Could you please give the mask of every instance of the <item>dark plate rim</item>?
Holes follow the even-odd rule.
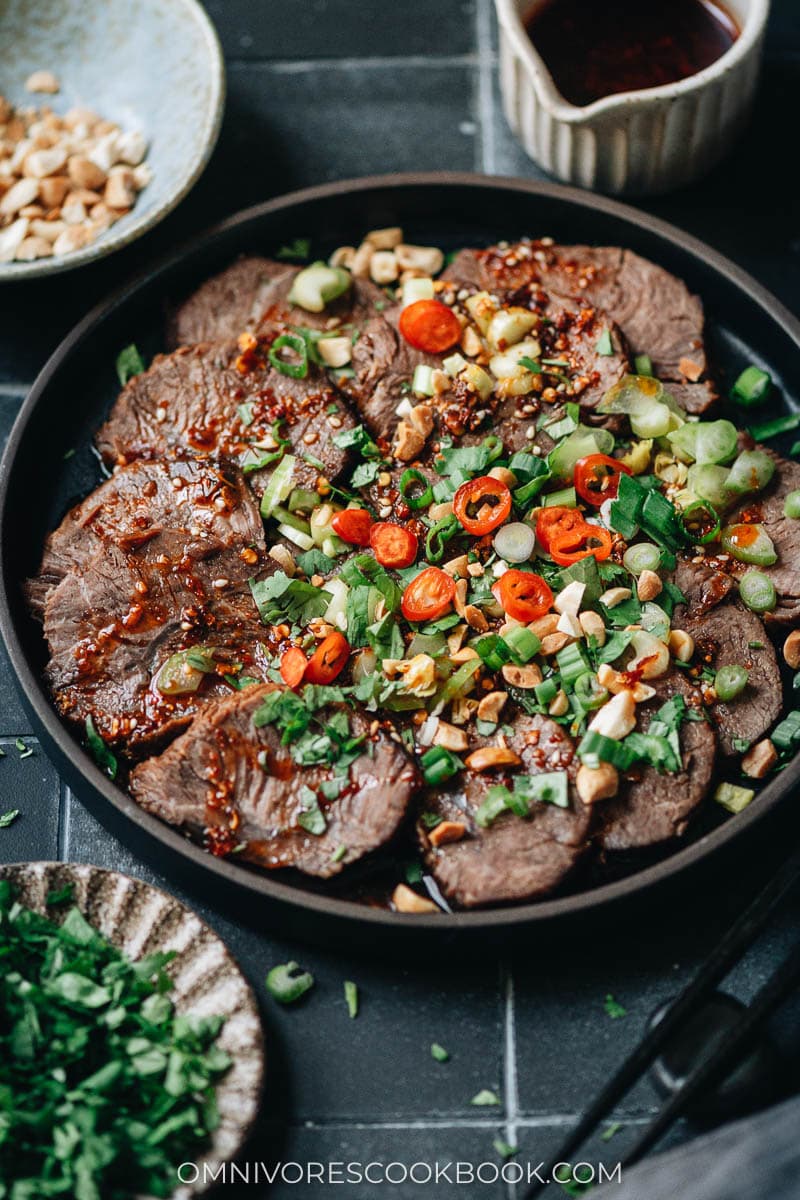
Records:
[[[93,791],[158,842],[205,871],[247,893],[325,917],[366,924],[375,928],[412,928],[433,933],[483,932],[544,923],[605,907],[673,879],[736,840],[774,809],[800,783],[800,754],[744,811],[688,846],[620,880],[558,898],[503,907],[427,915],[400,914],[309,891],[211,855],[171,827],[141,809],[131,797],[100,771],[62,723],[28,661],[16,625],[9,596],[8,564],[0,536],[0,628],[19,688],[43,740],[58,762],[81,775]],[[699,239],[662,220],[613,199],[552,183],[463,172],[427,172],[369,176],[297,190],[242,210],[196,235],[140,272],[97,305],[64,337],[37,377],[15,421],[0,466],[0,531],[8,519],[10,471],[28,424],[45,391],[76,347],[138,290],[211,246],[223,234],[257,219],[311,201],[371,191],[453,187],[506,191],[545,197],[584,209],[598,210],[650,234],[692,256],[754,301],[800,347],[800,321],[752,276]]]

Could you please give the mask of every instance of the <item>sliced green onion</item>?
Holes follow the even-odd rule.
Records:
[[[426,783],[431,786],[435,786],[448,780],[454,776],[462,769],[464,764],[460,758],[452,752],[440,746],[435,746],[422,755],[420,760],[423,770],[423,775]]]
[[[554,476],[567,481],[572,478],[575,464],[581,458],[597,453],[610,454],[614,447],[614,436],[607,430],[601,428],[591,429],[580,426],[553,449],[548,456],[548,466]]]
[[[535,801],[552,804],[558,807],[567,808],[569,803],[567,790],[568,778],[565,769],[526,776],[517,776],[514,781],[514,790],[510,803],[512,810],[523,816],[530,814],[527,801]],[[525,803],[523,807],[520,801]]]
[[[704,500],[698,500],[691,503],[679,513],[684,529],[691,540],[699,544],[707,544],[719,538],[721,526],[719,517],[710,503]]]
[[[634,361],[635,373],[640,376],[649,377],[653,377],[653,370],[651,358],[645,354],[635,356]]]
[[[485,438],[481,444],[481,448],[487,452],[488,456],[487,462],[489,466],[503,454],[504,446],[502,439],[495,435],[490,435]]]
[[[640,621],[642,628],[646,632],[651,633],[661,641],[667,642],[670,629],[670,619],[664,608],[652,601],[642,603]]]
[[[749,432],[756,441],[762,442],[798,428],[800,424],[800,414],[793,414],[762,423],[762,424],[750,427]]]
[[[308,352],[305,340],[300,336],[293,334],[282,334],[273,342],[268,355],[270,363],[281,373],[292,378],[305,378],[308,373]],[[280,351],[285,348],[292,350],[298,357],[299,361],[295,362],[287,360],[281,356]]]
[[[800,711],[792,710],[787,715],[775,728],[770,739],[779,750],[784,751],[794,748],[800,740]]]
[[[295,513],[298,511],[310,511],[319,504],[320,498],[317,492],[304,488],[294,488],[288,498],[286,506],[290,513]]]
[[[288,297],[289,303],[296,305],[310,312],[318,313],[323,311],[326,305],[346,292],[351,285],[352,279],[348,271],[339,267],[331,267],[323,262],[316,262],[302,270],[295,276]]]
[[[661,564],[662,552],[660,548],[651,542],[641,542],[628,547],[623,557],[623,565],[631,573],[637,576],[641,575],[644,570],[657,571]]]
[[[628,770],[636,759],[634,753],[622,743],[597,732],[587,730],[578,746],[577,753],[581,760],[588,766],[598,766],[600,762],[606,762],[623,771]]]
[[[541,642],[538,636],[526,626],[513,627],[506,633],[503,639],[514,661],[519,665],[525,665],[537,654],[541,646]]]
[[[543,706],[549,704],[555,697],[560,689],[557,681],[555,677],[550,677],[534,687],[534,691],[538,703]]]
[[[669,442],[682,455],[692,459],[701,464],[718,464],[728,462],[736,453],[738,442],[738,433],[735,426],[726,419],[710,422],[689,422],[667,435]]]
[[[436,563],[442,560],[447,542],[457,535],[461,528],[458,518],[453,514],[449,514],[431,527],[426,538],[426,558],[429,562]]]
[[[501,527],[494,536],[493,542],[494,548],[499,557],[511,563],[519,563],[527,561],[532,557],[535,546],[535,532],[531,526],[522,522],[512,522]]]
[[[757,404],[766,398],[771,388],[771,379],[768,373],[753,364],[743,370],[731,388],[731,399],[740,404],[746,406]]]
[[[272,515],[274,508],[288,498],[293,488],[294,473],[297,460],[294,456],[286,454],[274,469],[261,499],[260,508],[261,517],[268,519]]]
[[[414,370],[411,386],[411,391],[417,395],[426,396],[433,396],[433,368],[424,364],[418,364]]]
[[[568,687],[573,684],[583,674],[587,672],[588,666],[578,642],[568,644],[558,651],[556,656],[563,686]]]
[[[772,457],[763,451],[759,450],[745,450],[737,458],[731,468],[726,485],[729,490],[738,495],[761,491],[768,485],[775,472],[775,463]]]
[[[755,796],[755,790],[724,782],[719,784],[714,794],[714,800],[733,814],[738,814],[748,806]]]
[[[486,667],[492,671],[498,671],[512,659],[511,651],[503,638],[496,634],[488,634],[474,642],[474,648]]]
[[[610,356],[615,353],[612,339],[610,331],[606,327],[603,331],[595,346],[596,353],[601,356]]]
[[[508,810],[511,793],[507,788],[501,785],[496,785],[487,790],[486,797],[475,812],[476,823],[482,828],[489,828],[501,814]]]
[[[761,566],[768,566],[774,564],[778,557],[773,542],[762,525],[756,523],[740,524],[726,526],[721,532],[720,541],[725,551],[738,561]]]
[[[438,714],[455,698],[465,693],[471,685],[472,676],[476,674],[482,667],[482,661],[479,656],[469,660],[461,665],[446,681],[437,697],[433,712]]]
[[[669,408],[664,404],[653,402],[629,415],[630,428],[636,437],[647,439],[655,439],[666,435],[670,430],[672,423],[672,415]]]
[[[599,684],[596,674],[592,672],[586,672],[577,678],[574,685],[574,693],[582,708],[589,711],[599,708],[609,699],[609,692]]]
[[[314,985],[314,978],[311,973],[302,971],[297,962],[291,961],[272,968],[266,976],[266,987],[275,1000],[286,1005],[296,1002],[303,995]]]
[[[310,536],[311,528],[309,521],[298,516],[287,509],[280,505],[275,505],[272,509],[271,516],[281,523]]]
[[[724,511],[731,501],[731,495],[727,488],[727,483],[731,471],[726,467],[710,464],[700,465],[696,464],[689,468],[687,476],[687,490],[696,496],[711,503],[716,511]]]
[[[749,673],[744,667],[737,665],[728,665],[722,667],[716,672],[714,686],[718,699],[725,702],[732,700],[742,692],[747,685]]]
[[[535,477],[521,487],[514,490],[513,495],[514,504],[523,511],[527,508],[531,501],[537,497],[546,483],[550,481],[551,475],[543,462],[543,472],[537,477]]]
[[[800,519],[800,490],[795,490],[788,493],[784,502],[784,514],[787,518],[794,519]]]
[[[574,508],[577,504],[576,492],[574,487],[569,487],[550,493],[542,497],[542,505],[545,507],[560,506]]]
[[[154,685],[158,691],[165,695],[182,695],[196,692],[206,674],[213,672],[215,668],[213,648],[198,646],[190,649],[177,652],[167,659],[155,677]]]
[[[429,507],[433,502],[433,489],[426,477],[417,469],[409,468],[401,475],[399,491],[403,499],[410,508],[416,511]]]
[[[773,611],[777,603],[777,594],[775,586],[771,579],[763,573],[758,571],[747,571],[739,581],[739,594],[742,601],[749,610],[758,613]]]

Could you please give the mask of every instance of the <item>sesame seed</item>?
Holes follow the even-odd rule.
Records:
[[[318,434],[314,431],[307,431],[303,436],[303,442],[307,445],[311,445],[315,443],[318,439]]]
[[[222,577],[220,577],[212,581],[212,586],[216,589],[222,589],[229,586],[229,579]]]

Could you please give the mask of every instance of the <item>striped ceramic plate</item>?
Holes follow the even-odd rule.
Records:
[[[258,1112],[264,1068],[264,1047],[257,1005],[253,992],[221,939],[192,912],[168,894],[137,879],[89,865],[52,862],[0,865],[0,877],[13,882],[19,900],[25,905],[58,921],[60,910],[46,909],[47,894],[72,884],[74,901],[89,922],[134,961],[155,951],[176,951],[176,956],[168,969],[175,983],[172,995],[178,1013],[219,1014],[226,1018],[218,1044],[230,1054],[233,1064],[216,1088],[220,1122],[207,1153],[200,1161],[199,1183],[178,1186],[171,1200],[188,1200],[204,1191],[202,1162],[215,1165],[233,1158],[241,1147]]]

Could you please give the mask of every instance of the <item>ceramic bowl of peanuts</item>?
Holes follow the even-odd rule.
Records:
[[[223,108],[224,73],[218,41],[209,20],[195,0],[137,0],[135,23],[128,4],[117,0],[95,0],[89,21],[83,0],[10,0],[0,7],[0,283],[73,268],[109,254],[149,230],[179,203],[203,170],[216,141]]]

